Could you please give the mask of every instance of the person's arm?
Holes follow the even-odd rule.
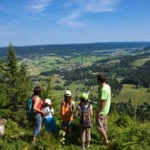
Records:
[[[76,112],[75,117],[78,117],[79,113],[79,110],[77,108]]]
[[[75,108],[75,102],[73,100],[71,106],[72,112],[72,116],[73,114],[73,112]],[[67,126],[71,126],[70,125],[72,122],[72,120],[69,121]]]
[[[99,108],[96,114],[98,116],[100,113],[104,108],[106,104],[107,100],[107,92],[104,88],[101,92],[101,98],[100,96],[101,102]]]
[[[52,107],[51,110],[52,116],[54,116],[54,109]]]
[[[44,114],[44,112],[37,108],[38,105],[40,101],[40,99],[41,98],[37,97],[35,99],[34,107],[33,105],[33,110],[42,114]]]
[[[91,116],[93,116],[93,108],[91,104]]]
[[[98,114],[102,111],[105,106],[107,101],[106,100],[102,100],[101,104],[100,105],[99,110],[97,112]]]
[[[60,106],[60,116],[61,114],[64,115],[63,108],[62,110],[63,102],[64,101],[61,101]]]
[[[69,121],[67,126],[71,126],[70,125],[72,122],[72,120]]]
[[[72,107],[72,111],[74,111],[75,107],[75,102],[73,100],[71,106]]]
[[[76,109],[76,117],[81,117],[81,108],[79,104]]]

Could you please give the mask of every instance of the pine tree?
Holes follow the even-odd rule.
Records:
[[[13,48],[12,44],[10,44],[7,56],[6,64],[7,78],[6,82],[8,86],[7,91],[7,96],[9,101],[8,106],[8,107],[13,109],[14,110],[18,110],[19,106],[23,104],[24,100],[25,99],[26,99],[30,89],[31,89],[30,82],[28,79],[27,74],[26,68],[25,67],[22,63],[19,69],[18,62],[18,61],[16,53],[14,49]]]
[[[0,59],[0,99],[1,97],[0,102],[0,108],[5,108],[7,104],[7,99],[8,101],[7,97],[7,93],[6,88],[7,90],[7,84],[5,83],[6,79],[6,78],[5,63],[3,59]]]
[[[7,68],[9,73],[12,78],[11,77],[12,80],[12,84],[15,80],[16,75],[17,76],[18,69],[17,64],[18,62],[15,50],[14,51],[13,46],[11,43],[9,46],[7,57]]]
[[[28,77],[26,68],[24,63],[22,63],[19,69],[18,74],[18,82],[17,80],[18,84],[18,91],[17,89],[18,96],[18,104],[20,105],[24,105],[25,100],[24,102],[24,100],[28,98],[26,97],[30,97],[32,95],[32,91],[33,87],[32,88],[31,84],[32,86],[30,78]]]
[[[18,68],[17,64],[18,62],[15,50],[14,51],[13,46],[14,45],[10,44],[8,50],[8,52],[6,62],[6,76],[7,78],[6,83],[8,86],[6,90],[7,92],[7,98],[9,102],[8,105],[8,107],[10,107],[14,109],[17,109],[17,94],[16,96],[17,90],[17,82]]]
[[[21,63],[19,70],[19,76],[21,81],[23,82],[27,80],[27,71],[24,63]]]
[[[52,86],[52,82],[50,76],[47,81],[48,82],[42,83],[41,88],[42,86],[42,95],[41,96],[43,99],[50,98],[52,94],[51,92]]]

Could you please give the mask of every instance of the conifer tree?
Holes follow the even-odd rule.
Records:
[[[6,81],[6,77],[5,64],[3,59],[0,59],[0,99],[1,97],[0,101],[0,105],[1,107],[0,108],[2,108],[6,107],[7,101],[7,91],[6,93],[7,84],[4,82]]]
[[[52,81],[50,77],[49,77],[47,81],[44,83],[43,82],[41,86],[42,88],[42,95],[41,95],[43,99],[48,98],[50,98],[52,94],[51,93],[52,85]]]
[[[8,50],[8,52],[6,62],[7,79],[7,81],[6,81],[9,87],[6,89],[7,91],[8,96],[9,104],[8,104],[11,108],[16,110],[18,106],[17,99],[17,82],[18,68],[17,64],[18,62],[15,50],[14,51],[13,46],[14,45],[10,44]]]
[[[7,57],[7,63],[6,61],[7,65],[7,69],[9,70],[7,70],[12,78],[10,79],[13,79],[12,82],[16,81],[15,80],[15,78],[17,75],[18,68],[17,65],[18,62],[15,50],[14,51],[13,46],[11,43],[9,46]]]
[[[7,96],[9,103],[8,102],[8,107],[13,109],[14,110],[18,110],[19,106],[23,104],[25,98],[27,98],[28,92],[30,89],[30,83],[27,77],[27,73],[24,64],[21,64],[20,68],[19,69],[18,62],[18,61],[16,53],[11,43],[9,46],[7,57],[6,64],[6,69],[7,75],[6,73],[7,78],[6,82],[8,86],[7,89]]]
[[[31,84],[32,86],[31,81],[29,78],[27,74],[27,71],[24,63],[21,63],[21,65],[18,72],[18,87],[19,85],[18,89],[18,93],[17,91],[18,95],[18,101],[19,105],[23,105],[24,104],[24,100],[28,97],[31,96],[33,87],[32,88]]]

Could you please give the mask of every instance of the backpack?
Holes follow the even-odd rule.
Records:
[[[26,106],[26,112],[28,117],[30,117],[34,115],[33,106],[33,101],[31,96],[27,101]]]
[[[72,101],[68,103],[67,103],[63,100],[62,99],[61,106],[61,113],[60,111],[61,118],[62,120],[67,122],[73,119],[72,113],[73,115],[73,109],[72,108],[73,104]]]
[[[87,128],[91,128],[92,126],[91,116],[91,112],[90,105],[91,107],[90,102],[87,107],[87,109],[84,105],[83,107],[80,103],[80,105],[82,113],[81,120],[80,121],[82,125],[82,127]]]

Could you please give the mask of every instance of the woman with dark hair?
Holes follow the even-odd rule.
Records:
[[[39,86],[35,86],[34,90],[33,99],[32,97],[33,106],[33,110],[35,113],[36,127],[34,131],[34,135],[32,143],[35,144],[36,140],[37,137],[41,129],[42,123],[42,116],[40,116],[44,114],[43,110],[42,112],[43,102],[40,97],[41,93],[41,87]]]

